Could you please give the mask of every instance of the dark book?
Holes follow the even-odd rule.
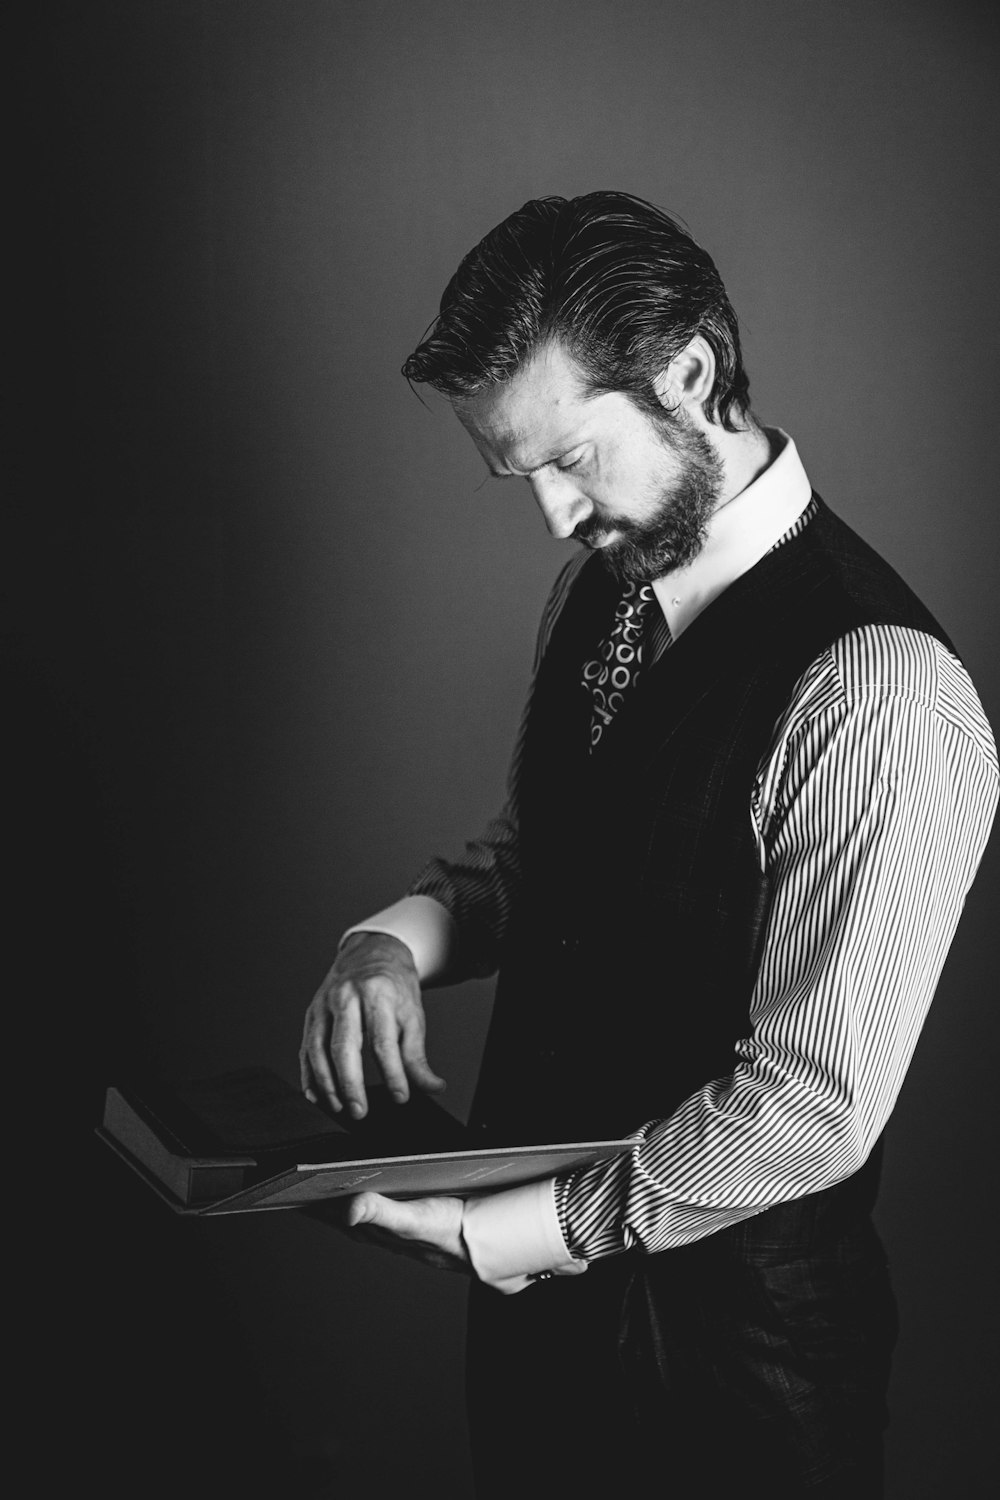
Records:
[[[368,1085],[369,1113],[363,1121],[328,1114],[269,1069],[251,1068],[200,1081],[168,1085],[159,1081],[108,1088],[99,1136],[179,1212],[209,1214],[295,1207],[371,1189],[392,1197],[410,1197],[433,1193],[466,1194],[511,1186],[604,1159],[631,1148],[633,1140],[485,1148],[473,1142],[467,1128],[430,1097],[415,1090],[407,1104],[397,1104],[383,1085]]]

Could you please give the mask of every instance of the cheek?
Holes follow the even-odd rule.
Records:
[[[607,474],[600,490],[602,509],[639,523],[647,519],[661,506],[664,490],[670,487],[670,465],[664,463],[661,453],[654,456],[641,452],[623,456]]]
[[[644,492],[648,509],[659,507],[668,496],[675,490],[681,471],[681,466],[673,457],[658,450],[655,456],[650,462],[646,472],[646,482]]]
[[[640,428],[616,434],[615,440],[601,446],[591,470],[580,479],[580,490],[600,515],[636,521],[645,521],[661,507],[665,490],[668,494],[674,486],[678,460],[641,426]]]
[[[612,515],[628,514],[641,492],[642,468],[635,461],[635,456],[626,451],[603,460],[582,482],[582,487],[593,504],[601,512]]]

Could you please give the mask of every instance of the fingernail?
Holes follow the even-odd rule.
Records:
[[[392,1091],[392,1097],[395,1102],[400,1103],[406,1102],[407,1096],[402,1090],[397,1089]]]
[[[363,1107],[359,1102],[355,1101],[350,1104],[350,1113],[356,1118],[362,1118],[364,1111]]]

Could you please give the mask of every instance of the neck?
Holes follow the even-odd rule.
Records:
[[[754,425],[737,432],[730,432],[713,424],[708,433],[723,466],[723,483],[716,509],[720,509],[744,490],[763,473],[776,456],[777,450],[764,430]]]

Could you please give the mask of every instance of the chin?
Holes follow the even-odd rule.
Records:
[[[620,584],[648,582],[650,575],[647,567],[637,565],[636,559],[627,553],[611,546],[605,546],[598,549],[604,567]]]

